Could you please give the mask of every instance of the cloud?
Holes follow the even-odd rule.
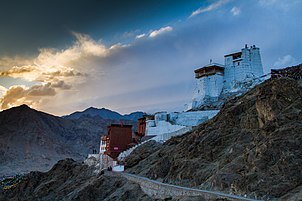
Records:
[[[26,60],[22,58],[4,58],[0,59],[0,66],[2,66],[2,69],[7,69],[9,70],[0,71],[0,76],[7,76],[17,78],[22,78],[30,81],[51,82],[52,77],[69,77],[86,76],[85,72],[79,72],[85,70],[85,66],[81,66],[88,64],[90,59],[92,60],[96,58],[103,58],[107,56],[113,51],[117,49],[123,47],[119,44],[118,44],[108,48],[104,45],[95,41],[86,35],[77,33],[72,33],[77,39],[72,46],[66,49],[61,50],[57,49],[45,48],[40,49],[37,57],[30,59]],[[23,60],[23,64],[27,62],[27,65],[22,65]]]
[[[142,38],[146,36],[146,34],[142,33],[144,34],[140,34],[135,37],[137,39],[138,39]]]
[[[174,29],[170,26],[165,26],[167,27],[163,27],[157,30],[153,31],[149,34],[149,37],[153,38],[158,36],[159,35],[172,31]]]
[[[89,37],[89,36],[85,34],[81,34],[76,32],[73,32],[73,34],[77,39],[76,43],[74,44],[72,48],[70,48],[66,51],[63,51],[63,53],[58,55],[62,57],[66,55],[71,55],[76,58],[78,57],[85,56],[90,56],[88,55],[95,56],[105,56],[110,53],[109,52],[108,48],[103,44],[102,43],[98,43],[94,40]]]
[[[25,66],[19,67],[15,66],[10,69],[11,70],[0,72],[0,76],[12,76],[20,74],[28,73],[34,71],[35,71],[35,67],[31,66]]]
[[[26,90],[24,86],[13,86],[8,89],[4,95],[0,100],[1,109],[7,109],[16,105],[20,105],[24,102],[22,100],[22,102],[18,104],[17,102],[24,97],[24,91]]]
[[[88,35],[76,33],[72,33],[76,39],[74,43],[69,47],[65,49],[41,48],[38,55],[32,58],[24,58],[18,57],[10,58],[8,57],[0,58],[0,77],[20,78],[32,82],[33,86],[27,87],[16,84],[7,90],[0,90],[4,92],[1,93],[0,109],[5,109],[16,105],[27,104],[37,109],[44,106],[40,105],[48,96],[54,97],[58,94],[62,94],[63,91],[73,90],[77,90],[78,86],[87,83],[88,80],[101,75],[102,69],[100,66],[101,60],[109,56],[113,53],[127,46],[120,44],[115,44],[109,47],[107,47],[101,43],[91,39]]]
[[[30,66],[15,66],[10,69],[6,71],[0,71],[0,77],[22,78],[29,81],[33,81],[40,82],[44,83],[51,82],[55,79],[64,79],[68,77],[77,77],[86,76],[86,74],[80,72],[74,69],[68,67],[62,66],[58,66],[54,67],[54,66],[47,68],[49,69],[41,68],[38,66],[34,66],[28,65]]]
[[[2,57],[0,57],[0,71],[6,71],[10,69],[14,66],[30,66],[32,63],[32,58],[28,58],[17,56],[12,57],[4,56]]]
[[[1,97],[6,93],[7,89],[4,87],[0,85],[0,97]]]
[[[39,72],[36,66],[26,65],[24,66],[14,66],[10,69],[5,71],[1,71],[0,74],[0,76],[5,77],[22,78],[24,78],[30,81],[34,81],[39,75]]]
[[[241,13],[241,9],[237,7],[233,7],[230,12],[232,13],[232,15],[236,16],[240,14]]]
[[[58,80],[58,81],[51,83],[51,87],[56,88],[62,89],[66,90],[71,89],[71,85],[66,84],[63,80]]]
[[[278,58],[278,60],[274,63],[274,67],[282,67],[282,68],[291,66],[296,64],[297,63],[295,58],[293,56],[289,55],[286,55],[280,58]]]
[[[216,9],[229,2],[229,0],[219,0],[215,2],[204,8],[200,8],[192,12],[192,13],[189,18],[193,17],[202,13],[208,12]]]
[[[53,84],[48,83],[44,85],[35,85],[26,90],[28,96],[54,96],[56,93],[54,89],[51,85]]]
[[[37,107],[41,101],[41,97],[45,97],[52,96],[56,95],[56,92],[54,88],[52,88],[50,83],[43,85],[35,85],[31,87],[27,87],[18,85],[10,87],[4,94],[2,98],[0,98],[0,105],[2,110],[5,109],[16,106],[24,104],[27,104],[34,107]]]

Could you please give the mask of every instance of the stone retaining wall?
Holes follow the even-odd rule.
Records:
[[[178,186],[164,183],[153,180],[135,175],[126,173],[110,173],[111,175],[118,176],[122,176],[129,180],[130,181],[134,182],[140,185],[141,188],[145,193],[154,198],[163,199],[171,197],[194,196],[198,196],[202,197],[207,200],[212,200],[220,198],[225,198],[229,200],[237,200],[256,201],[258,200],[243,197],[234,195],[227,194],[219,192],[210,191],[191,188]]]

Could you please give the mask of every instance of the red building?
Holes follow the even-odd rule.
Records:
[[[144,117],[139,119],[138,120],[138,130],[137,134],[141,137],[145,136],[146,126],[146,118]]]
[[[106,149],[105,154],[109,155],[111,158],[116,159],[120,153],[126,150],[132,142],[132,125],[125,125],[115,124],[111,124],[111,126],[108,126],[108,133],[106,137]]]

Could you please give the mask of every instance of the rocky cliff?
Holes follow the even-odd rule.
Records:
[[[302,82],[287,78],[269,80],[254,88],[244,95],[226,102],[219,114],[213,119],[199,126],[191,132],[179,137],[175,137],[163,144],[161,148],[139,161],[135,160],[135,165],[129,168],[128,172],[137,174],[169,183],[222,191],[264,199],[285,197],[294,199],[301,192],[302,174],[301,168],[302,164]]]

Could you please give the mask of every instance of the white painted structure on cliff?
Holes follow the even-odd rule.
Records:
[[[234,91],[237,85],[259,77],[263,75],[263,70],[259,48],[254,45],[249,48],[246,44],[245,47],[239,52],[234,53],[225,55],[225,65],[210,62],[212,63],[203,67],[195,70],[196,86],[194,90],[193,99],[191,104],[188,109],[196,109],[201,106],[206,102],[216,101],[221,94],[230,92]]]
[[[215,63],[211,63],[195,70],[196,85],[193,96],[192,102],[189,106],[187,112],[175,113],[159,112],[155,114],[153,119],[147,119],[146,132],[147,135],[161,135],[174,132],[189,126],[195,126],[212,118],[220,111],[218,110],[188,111],[192,109],[195,110],[206,103],[214,103],[223,94],[240,90],[241,84],[250,81],[263,75],[263,70],[259,48],[254,45],[250,47],[246,46],[239,52],[225,55],[225,65]]]
[[[219,111],[220,110],[209,110],[205,111],[201,111],[183,112],[177,113],[179,112],[166,113],[168,112],[159,112],[154,115],[154,119],[147,119],[146,122],[146,134],[149,135],[160,135],[174,132],[189,126],[195,126],[210,119],[216,115]]]
[[[196,126],[214,117],[220,110],[205,110],[203,111],[197,111],[177,112],[173,112],[169,113],[165,112],[157,112],[152,116],[146,117],[146,135],[149,136],[157,136],[153,138],[156,141],[164,142],[174,136],[183,134],[187,132],[192,129],[192,126]]]

